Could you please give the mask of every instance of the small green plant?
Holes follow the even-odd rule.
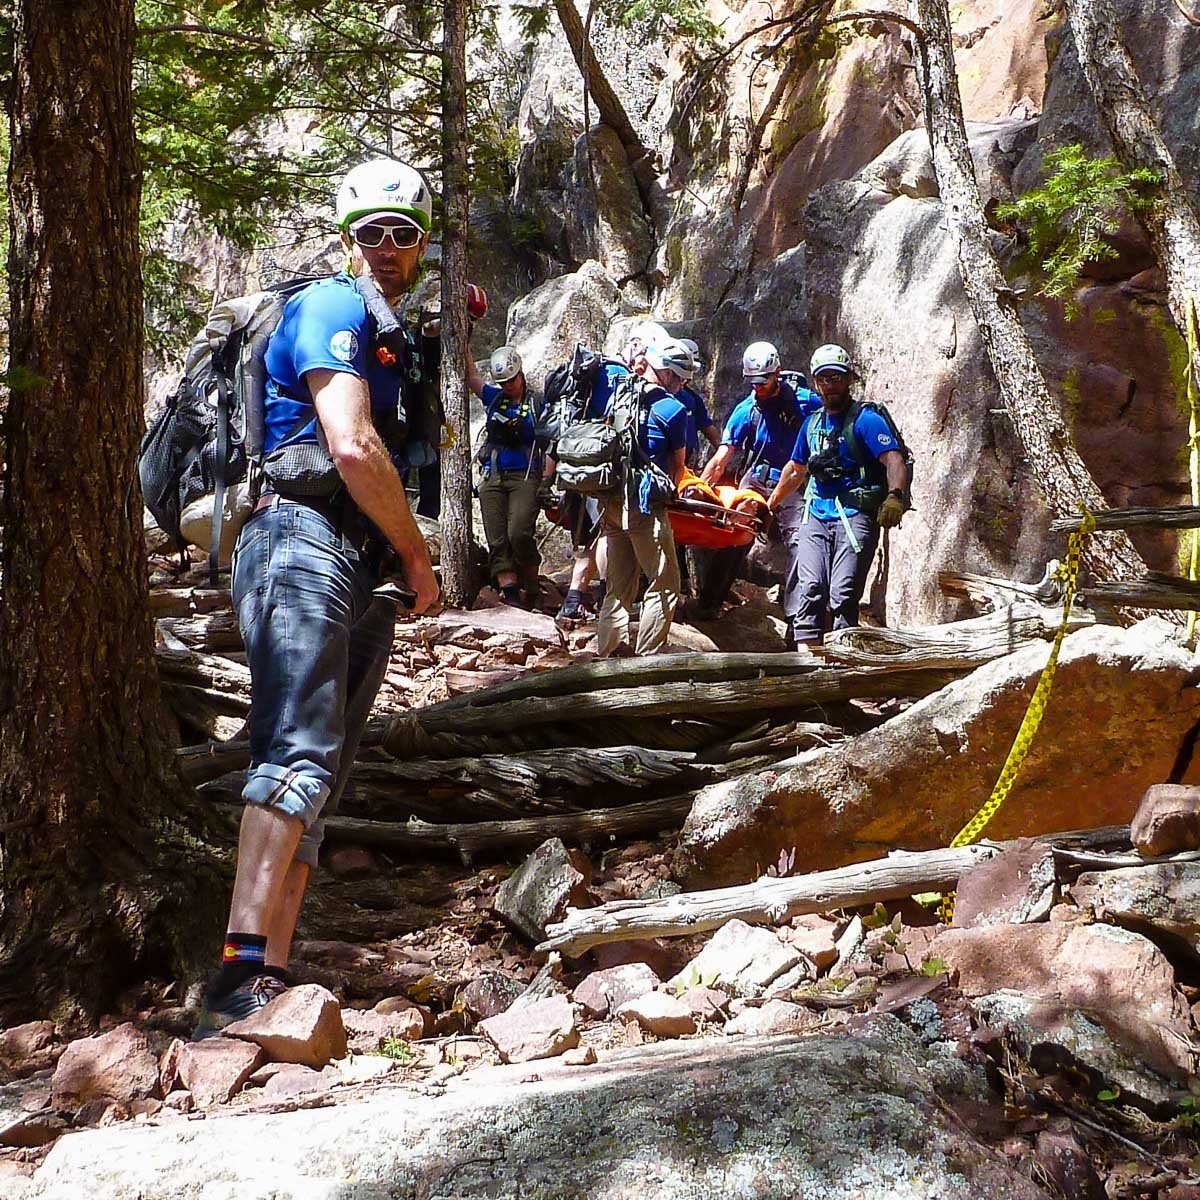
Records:
[[[868,915],[862,918],[863,929],[872,930],[879,929],[886,925],[891,924],[892,919],[885,906],[881,902],[876,902],[873,911]]]
[[[1092,158],[1078,142],[1055,149],[1046,156],[1047,178],[1042,186],[1028,191],[1012,203],[997,207],[997,218],[1018,223],[1028,234],[1028,259],[1046,276],[1038,291],[1045,296],[1068,297],[1086,263],[1117,257],[1117,252],[1106,238],[1116,232],[1123,210],[1138,213],[1154,204],[1153,188],[1162,181],[1158,173],[1144,168],[1127,173],[1115,158]]]
[[[1183,1099],[1179,1105],[1179,1111],[1176,1115],[1176,1122],[1183,1127],[1194,1128],[1200,1125],[1200,1101],[1195,1097],[1190,1096]]]
[[[708,975],[702,975],[693,965],[688,969],[687,973],[677,980],[672,988],[674,995],[678,998],[691,988],[700,987],[708,988],[713,986],[720,977],[720,972],[714,972]]]
[[[933,977],[947,972],[947,968],[943,959],[939,957],[933,956],[925,959],[921,965],[921,973],[928,977]]]
[[[380,1047],[379,1053],[404,1065],[410,1064],[416,1061],[417,1055],[409,1043],[395,1036],[389,1036]]]
[[[1121,1091],[1119,1087],[1101,1089],[1097,1094],[1097,1100],[1108,1103],[1116,1101],[1121,1096]]]

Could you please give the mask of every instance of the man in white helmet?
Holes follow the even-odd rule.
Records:
[[[505,344],[493,352],[490,361],[491,384],[485,382],[469,354],[467,362],[467,382],[471,391],[482,400],[486,415],[484,438],[477,457],[482,478],[478,490],[484,531],[489,551],[489,571],[505,605],[529,606],[540,593],[538,583],[539,554],[534,533],[538,513],[543,461],[534,441],[541,405],[528,385],[519,351]]]
[[[908,463],[905,446],[885,408],[853,400],[852,385],[858,378],[845,348],[827,343],[813,352],[810,374],[822,399],[822,408],[807,416],[786,467],[767,504],[773,512],[790,503],[803,484],[803,521],[789,531],[795,573],[786,591],[784,609],[797,647],[821,642],[828,612],[834,630],[858,624],[860,601],[881,528],[897,526],[908,507]]]
[[[820,397],[803,385],[803,377],[792,374],[785,380],[778,351],[771,342],[755,341],[745,348],[742,361],[743,378],[751,391],[734,408],[726,424],[719,446],[704,468],[702,478],[714,486],[730,482],[768,498],[785,468],[805,416],[820,407]],[[694,615],[699,619],[715,619],[720,613],[721,605],[749,553],[749,546],[711,552],[707,559]],[[788,546],[787,530],[800,519],[800,506],[795,503],[783,507],[777,515],[780,532]]]
[[[685,469],[687,412],[674,396],[695,371],[691,352],[676,340],[664,337],[659,344],[645,345],[634,362],[634,377],[613,396],[610,417],[633,420],[634,451],[622,494],[604,503],[603,517],[607,554],[607,589],[598,620],[597,653],[602,659],[627,646],[631,612],[637,597],[640,574],[646,575],[647,586],[643,599],[635,652],[640,655],[657,653],[666,643],[679,597],[680,575],[675,544],[665,505],[672,498]]]
[[[419,613],[435,602],[439,591],[428,550],[412,515],[393,455],[402,454],[408,433],[403,415],[420,400],[415,387],[428,381],[432,355],[418,332],[392,330],[386,346],[376,339],[389,306],[401,303],[420,276],[433,208],[423,177],[404,163],[380,158],[348,172],[337,195],[337,221],[347,258],[346,271],[308,286],[289,300],[266,348],[265,482],[262,500],[241,531],[234,558],[232,588],[252,679],[250,755],[230,916],[220,969],[210,984],[198,1036],[206,1036],[258,1010],[285,989],[292,936],[310,871],[316,864],[325,818],[336,807],[387,664],[395,615],[393,602],[375,595],[388,555],[396,556]]]

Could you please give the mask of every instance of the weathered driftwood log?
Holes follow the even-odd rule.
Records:
[[[1053,609],[1058,608],[1061,617],[1062,586],[1056,575],[1059,565],[1058,560],[1052,559],[1047,563],[1042,579],[1034,583],[1024,583],[1003,578],[957,572],[938,572],[939,589],[946,595],[969,601],[989,612],[1003,609],[1023,600]]]
[[[158,628],[168,633],[193,649],[215,651],[240,649],[243,644],[235,615],[228,610],[187,617],[165,617],[158,620]]]
[[[211,689],[215,691],[248,698],[250,690],[250,673],[247,665],[219,656],[192,650],[179,643],[177,646],[157,646],[155,652],[160,679],[174,683]]]
[[[1099,581],[1081,590],[1081,595],[1088,600],[1118,607],[1135,607],[1141,609],[1200,611],[1200,584],[1181,577],[1159,572],[1149,572],[1140,579],[1132,581]]]
[[[181,587],[177,588],[156,588],[150,592],[150,610],[156,618],[175,617],[189,617],[221,610],[232,611],[232,596],[228,589],[214,589]]]
[[[817,651],[826,661],[843,665],[872,666],[893,664],[914,667],[946,667],[967,663],[978,665],[1010,653],[1033,642],[1053,637],[1061,622],[1061,609],[1053,609],[1022,598],[979,617],[942,625],[902,628],[863,626],[836,631]],[[1073,608],[1069,623],[1070,630],[1095,623],[1094,614]]]
[[[433,850],[455,850],[468,866],[481,854],[533,848],[551,836],[582,844],[606,842],[610,839],[678,829],[691,806],[691,794],[637,803],[614,809],[598,809],[574,814],[466,823],[436,824],[416,820],[400,823],[373,821],[337,816],[326,821],[326,836],[329,841],[396,851],[423,853]]]
[[[778,924],[802,914],[852,907],[906,897],[919,892],[953,890],[963,872],[1000,852],[1007,843],[983,842],[972,846],[915,852],[894,852],[887,857],[802,876],[778,878],[764,877],[745,885],[681,894],[661,899],[613,901],[591,909],[569,909],[565,920],[547,927],[548,938],[537,947],[539,951],[558,950],[575,958],[600,943],[643,938],[683,936],[715,929],[733,919],[760,924]],[[1049,843],[1094,846],[1128,843],[1128,825],[1050,835],[1043,839]]]
[[[1200,507],[1199,506],[1145,507],[1134,506],[1104,510],[1093,514],[1097,530],[1122,529],[1140,527],[1167,528],[1200,528]],[[1051,520],[1050,529],[1052,533],[1068,533],[1078,531],[1082,524],[1082,515]]]

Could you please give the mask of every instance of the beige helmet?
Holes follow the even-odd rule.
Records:
[[[518,351],[512,345],[503,345],[492,352],[490,359],[490,371],[493,381],[498,384],[511,380],[520,374],[523,369],[522,359]]]

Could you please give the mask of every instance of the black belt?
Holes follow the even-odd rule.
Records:
[[[325,518],[336,531],[348,540],[360,551],[366,550],[371,542],[381,542],[370,523],[357,507],[344,488],[328,497],[306,496],[287,496],[277,492],[268,492],[262,495],[255,506],[254,514],[277,503],[302,505],[313,510]]]

